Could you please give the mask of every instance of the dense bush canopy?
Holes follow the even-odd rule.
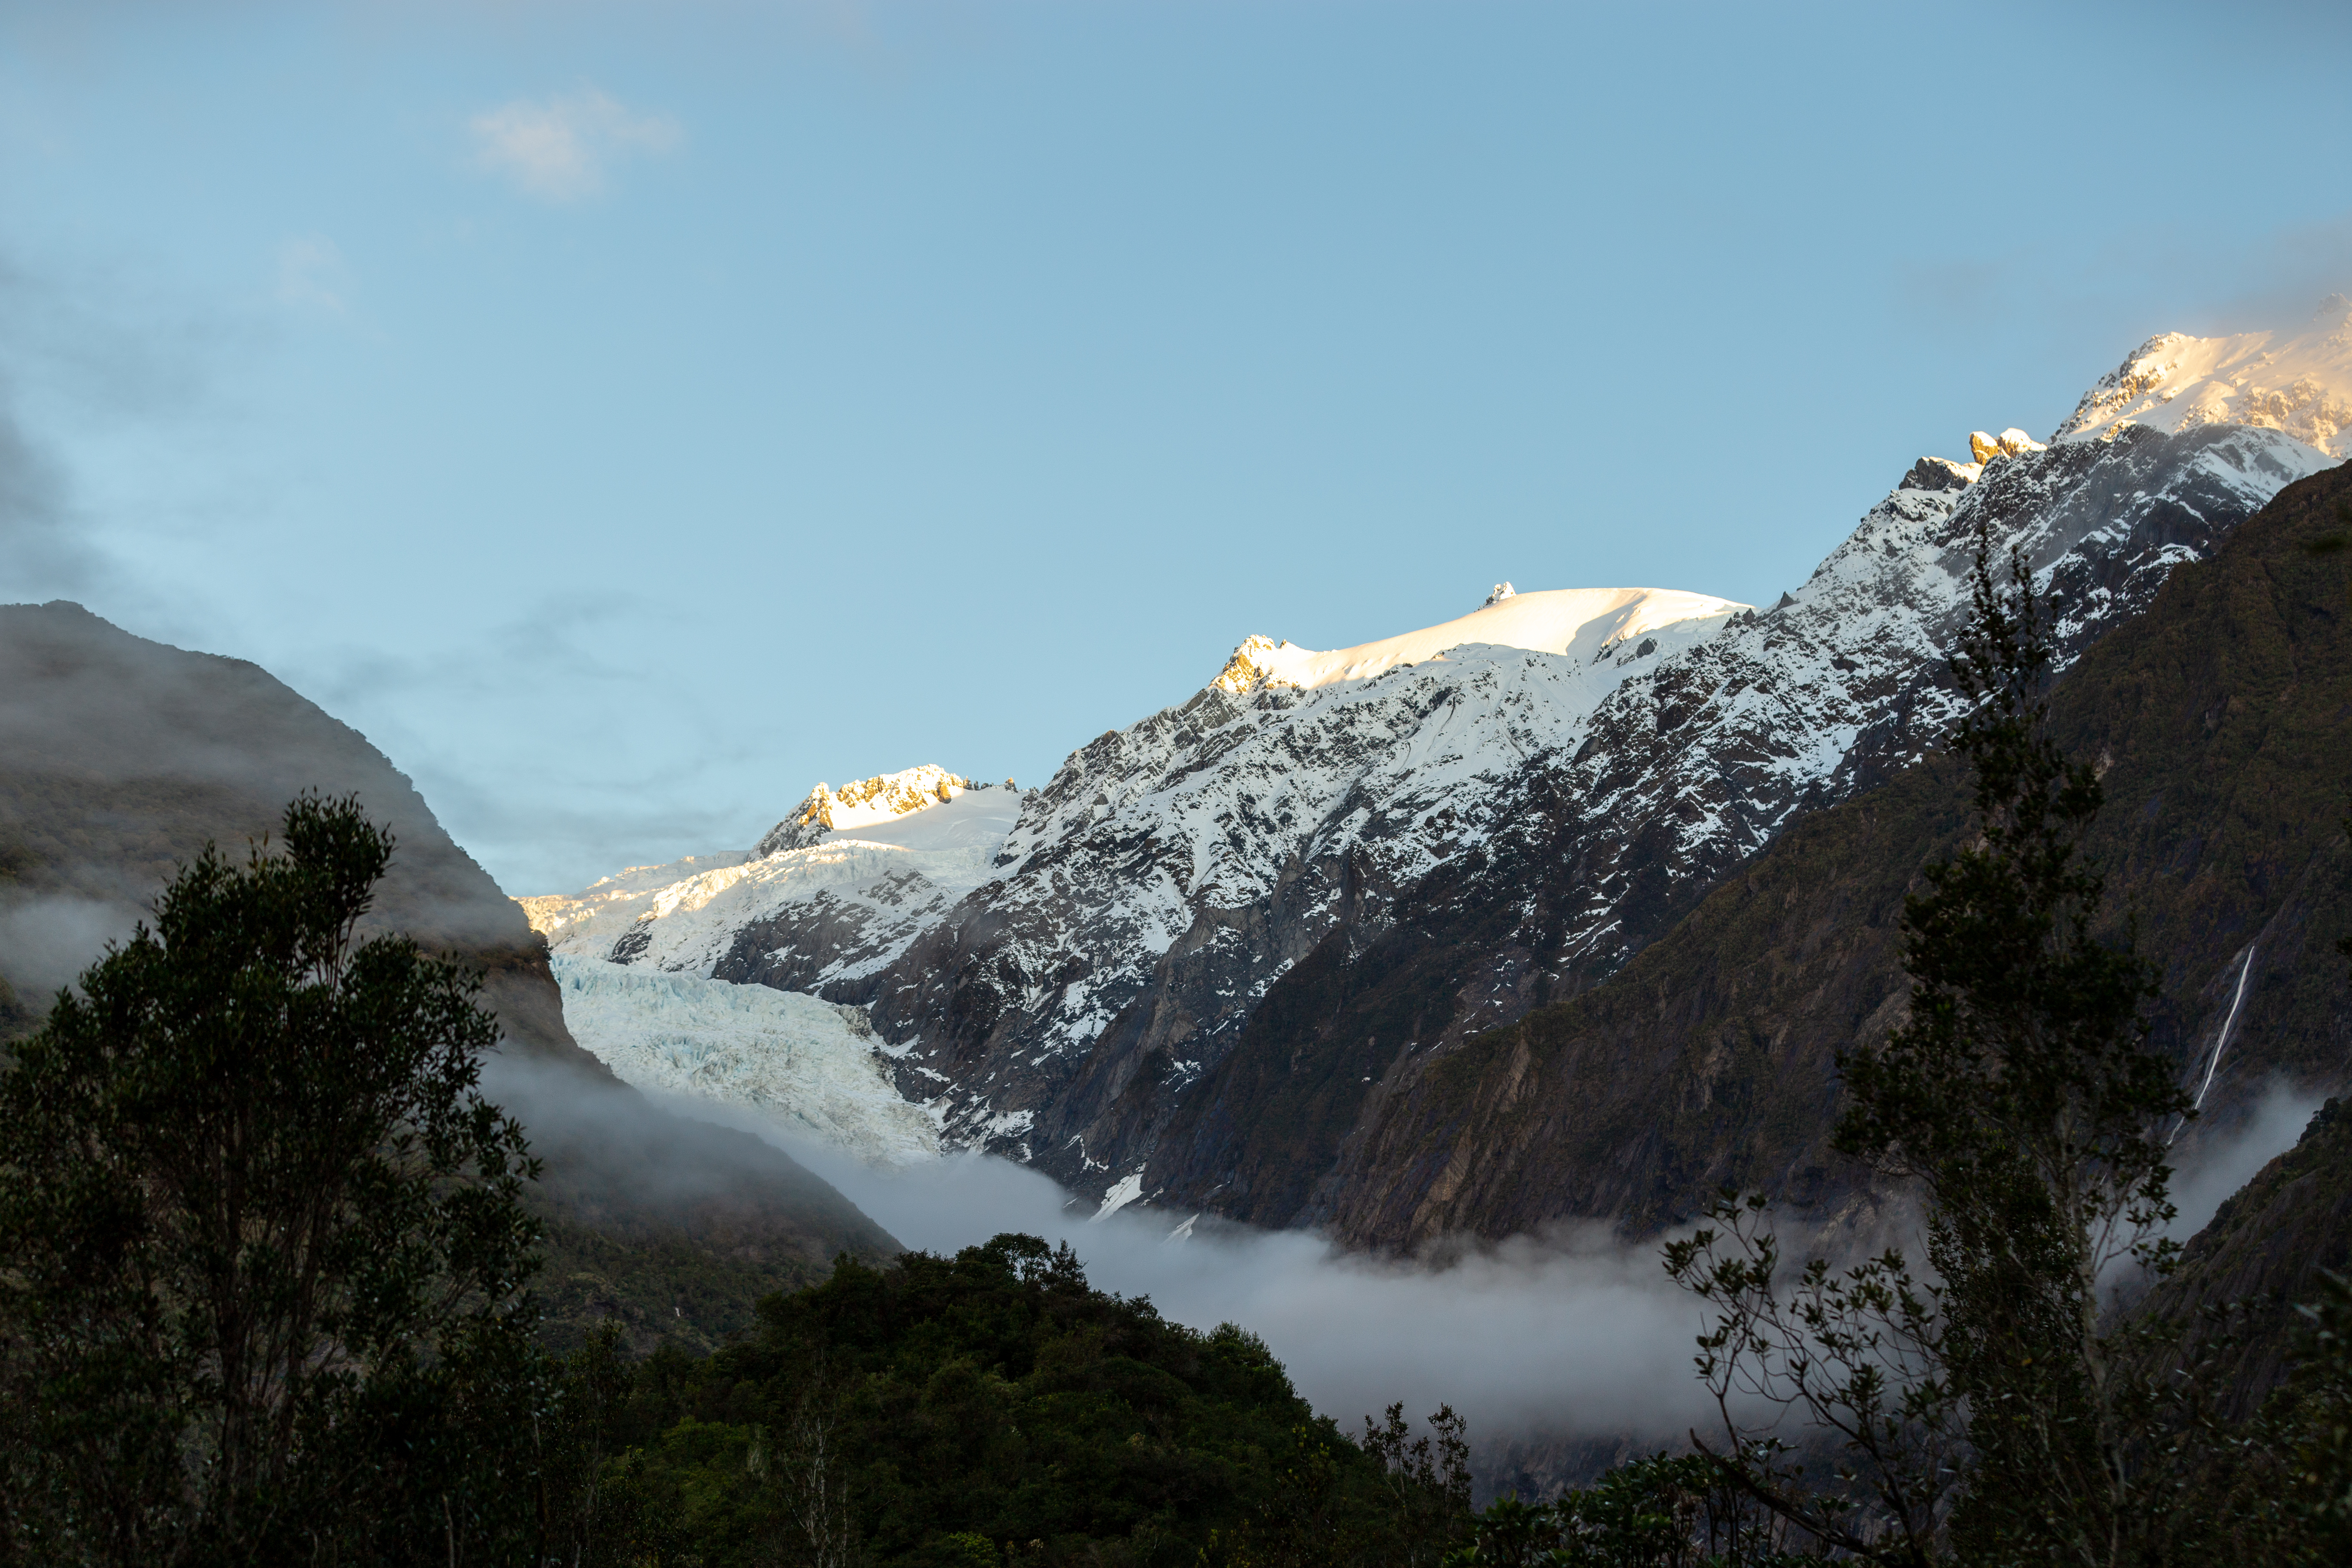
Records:
[[[1074,1254],[1029,1236],[1005,1235],[948,1258],[909,1253],[879,1268],[845,1258],[824,1285],[763,1301],[757,1335],[701,1362],[662,1351],[643,1365],[610,1418],[615,1542],[632,1537],[639,1555],[695,1551],[710,1565],[824,1560],[826,1540],[856,1540],[874,1564],[942,1565],[987,1562],[1193,1563],[1210,1547],[1235,1559],[1276,1557],[1302,1529],[1334,1554],[1388,1552],[1424,1520],[1433,1543],[1467,1508],[1427,1461],[1368,1452],[1314,1414],[1259,1339],[1231,1324],[1204,1334],[1162,1319],[1150,1304],[1091,1290]]]

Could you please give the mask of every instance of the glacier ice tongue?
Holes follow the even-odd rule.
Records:
[[[871,1028],[857,1011],[798,993],[627,968],[595,960],[558,953],[551,961],[562,994],[565,1020],[576,1039],[625,1081],[644,1089],[729,1102],[759,1110],[783,1127],[877,1163],[901,1164],[937,1157],[938,1131],[930,1115],[898,1094],[884,1070]]]

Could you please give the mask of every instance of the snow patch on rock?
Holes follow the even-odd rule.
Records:
[[[934,805],[950,803],[966,789],[988,787],[930,764],[857,780],[836,792],[821,781],[793,814],[778,823],[751,852],[754,858],[812,846],[831,833],[877,826]]]
[[[1971,432],[1969,438],[1973,460],[1979,468],[2005,457],[2011,458],[2046,449],[2046,445],[2033,440],[2023,429],[2010,426],[1996,437],[1979,430]]]
[[[1129,1174],[1109,1187],[1105,1193],[1097,1214],[1089,1218],[1089,1223],[1098,1223],[1141,1198],[1143,1176],[1139,1173]]]

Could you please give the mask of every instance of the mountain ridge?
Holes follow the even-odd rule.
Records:
[[[811,865],[761,873],[768,890],[732,908],[685,889],[597,955],[718,979],[803,990],[865,1009],[887,1048],[899,1091],[932,1112],[947,1147],[992,1148],[1093,1195],[1136,1193],[1268,1225],[1312,1223],[1321,1200],[1293,1185],[1276,1201],[1236,1186],[1272,1084],[1244,1085],[1257,1057],[1308,1049],[1303,1031],[1381,1040],[1383,1053],[1444,1048],[1603,982],[1689,914],[1723,877],[1809,814],[1866,792],[1916,763],[1958,711],[1942,661],[1962,616],[1975,539],[2022,552],[2058,617],[2062,663],[2145,609],[2179,565],[2202,558],[2284,487],[2331,466],[2330,456],[2273,426],[2184,418],[2174,431],[2104,405],[2052,443],[1973,433],[1969,462],[1920,458],[1802,584],[1765,610],[1657,590],[1504,591],[1454,622],[1325,654],[1253,636],[1196,696],[1079,747],[1043,788],[1024,795],[988,863],[936,876],[904,854],[867,856],[826,884]],[[1479,926],[1482,945],[1400,1015],[1349,976],[1387,939],[1408,904]],[[1339,1139],[1388,1066],[1332,1080],[1315,1138]],[[2221,345],[2184,369],[2207,382],[2252,363],[2238,340],[2180,340]],[[2337,366],[2352,384],[2352,337]]]
[[[1855,1173],[1830,1157],[1825,1142],[1835,1100],[1834,1053],[1882,1033],[1904,1013],[1897,919],[1923,863],[1955,847],[1970,827],[1967,784],[1948,758],[1934,753],[1880,786],[1808,817],[1717,886],[1693,913],[1607,984],[1426,1058],[1400,1063],[1328,1167],[1311,1173],[1318,1200],[1305,1215],[1360,1247],[1409,1250],[1446,1235],[1510,1235],[1565,1220],[1603,1218],[1637,1236],[1690,1215],[1722,1184],[1761,1188],[1803,1209],[1834,1208],[1853,1193]],[[2352,863],[2339,823],[2352,697],[2352,599],[2330,559],[2304,552],[2352,509],[2352,470],[2338,468],[2291,487],[2210,560],[2176,574],[2155,607],[2095,647],[2053,691],[2053,731],[2074,754],[2098,758],[2110,800],[2090,846],[2109,866],[2113,900],[2137,905],[2144,945],[2165,969],[2154,1037],[2190,1079],[2224,1043],[2205,1122],[2186,1135],[2182,1156],[2237,1126],[2273,1075],[2311,1094],[2339,1090],[2352,1073],[2352,993],[2330,942],[2352,906]]]

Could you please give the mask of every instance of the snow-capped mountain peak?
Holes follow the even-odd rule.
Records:
[[[1647,588],[1601,588],[1506,593],[1504,584],[1481,609],[1441,625],[1335,651],[1318,651],[1254,636],[1239,646],[1213,686],[1237,694],[1276,684],[1307,691],[1332,685],[1374,679],[1391,670],[1439,658],[1454,649],[1480,645],[1564,656],[1589,666],[1630,642],[1652,642],[1651,654],[1702,640],[1750,606],[1701,594]]]
[[[879,826],[916,811],[953,801],[961,792],[974,787],[971,781],[929,763],[856,781],[835,792],[821,781],[791,816],[777,824],[752,851],[757,858],[813,846],[831,832],[845,832]]]
[[[2137,425],[2169,433],[2211,425],[2231,424],[2279,430],[2337,459],[2352,456],[2352,299],[2333,293],[2301,333],[2263,331],[2205,339],[2171,331],[2147,339],[2120,367],[2099,379],[2052,438],[2059,442],[2111,438],[2121,428]]]
[[[1176,1183],[1207,1205],[1291,1224],[1310,1196],[1252,1192],[1225,1135],[1297,1070],[1293,1047],[1381,975],[1358,969],[1394,931],[1444,956],[1444,974],[1361,1041],[1368,1063],[1437,1049],[1607,976],[1800,813],[1848,797],[1933,746],[1959,707],[1944,668],[1979,539],[2022,554],[2053,608],[2064,659],[2150,601],[2168,577],[2287,484],[2328,466],[2352,436],[2352,305],[2338,300],[2336,319],[2299,338],[2155,339],[2093,392],[2048,447],[2016,428],[1971,434],[1969,462],[1922,458],[1801,585],[1764,611],[1696,593],[1633,587],[1491,593],[1479,609],[1432,626],[1327,652],[1254,635],[1203,690],[1074,751],[1041,790],[987,789],[931,767],[816,791],[746,859],[725,857],[625,873],[579,895],[526,902],[595,1014],[580,1038],[617,1065],[728,1098],[834,1096],[814,1129],[860,1147],[924,1130],[869,1114],[867,1071],[886,1073],[947,1147],[997,1147],[1122,1201]],[[814,994],[853,1012],[717,1010],[727,982]],[[766,1073],[761,1054],[823,1034],[826,1068],[805,1082]],[[702,1021],[672,1032],[654,1014],[682,1007]],[[688,1049],[708,1029],[726,1048]]]

